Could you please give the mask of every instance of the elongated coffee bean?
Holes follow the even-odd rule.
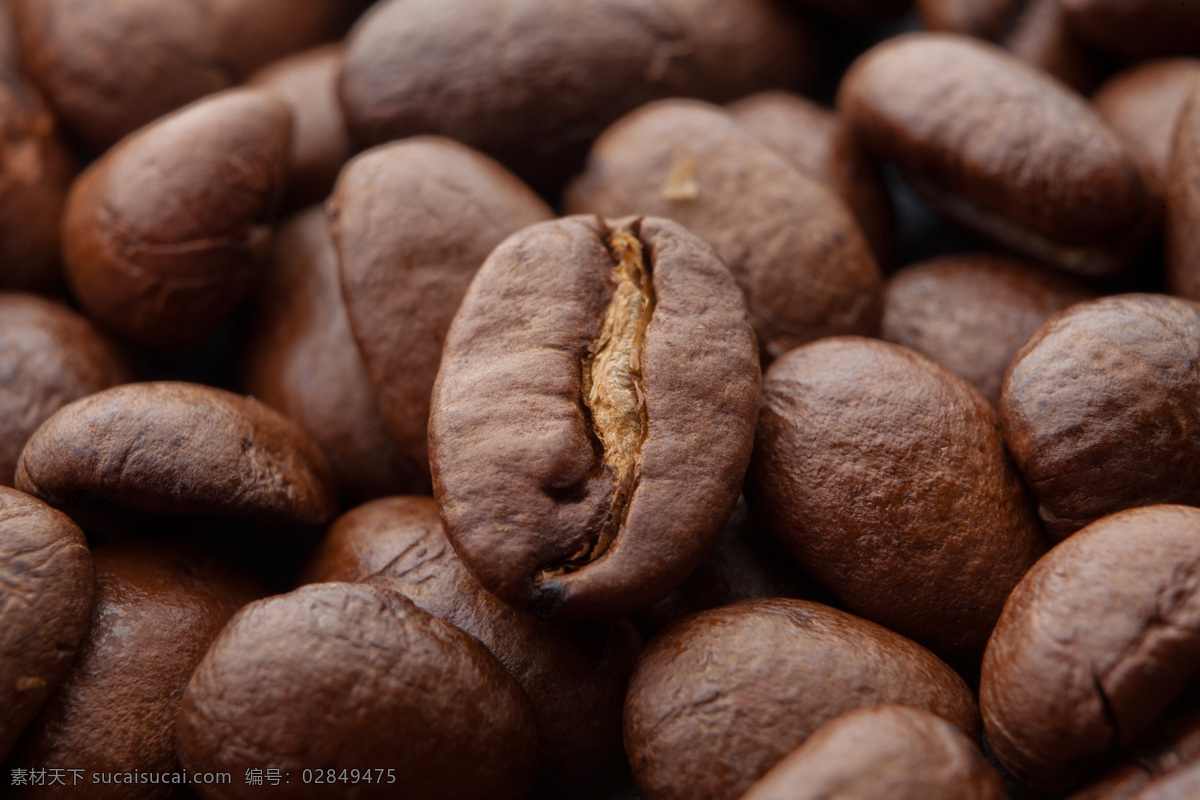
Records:
[[[651,217],[612,222],[590,217],[574,217],[527,227],[496,248],[476,277],[447,337],[430,420],[430,444],[435,493],[453,546],[484,587],[511,604],[546,615],[557,612],[577,618],[615,616],[640,610],[656,602],[682,581],[716,543],[737,499],[752,443],[760,381],[756,347],[742,296],[713,250],[676,223]]]

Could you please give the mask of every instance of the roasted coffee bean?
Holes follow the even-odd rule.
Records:
[[[974,743],[952,724],[928,711],[895,705],[860,708],[825,724],[743,795],[743,800],[882,800],[1008,800],[1001,780]]]
[[[523,691],[476,639],[424,612],[395,591],[363,584],[324,583],[251,604],[234,617],[205,656],[185,690],[177,728],[182,763],[190,771],[213,771],[244,775],[247,769],[273,767],[293,776],[277,788],[241,783],[195,786],[205,799],[276,797],[428,798],[442,800],[513,799],[524,797],[537,773],[537,739],[533,711]],[[389,772],[372,783],[331,786],[302,781],[305,770],[364,770],[385,764]]]
[[[344,497],[357,502],[406,491],[428,491],[427,470],[417,471],[386,431],[361,356],[353,339],[340,287],[338,261],[323,208],[311,208],[282,225],[277,235],[272,266],[259,290],[254,309],[254,327],[247,336],[242,361],[242,384],[250,394],[288,417],[320,444],[328,457]]]
[[[1005,372],[1023,344],[1046,319],[1072,305],[1094,298],[1096,293],[1083,284],[1063,276],[1053,275],[1019,260],[991,255],[968,255],[943,258],[908,267],[893,277],[885,287],[882,338],[913,349],[964,378],[994,406],[998,407]]]
[[[1200,487],[1196,479],[1200,455],[1200,382],[1193,367],[1196,343],[1200,338],[1200,304],[1160,295],[1122,295],[1079,304],[1046,321],[1020,351],[1009,370],[1001,396],[1001,423],[1007,446],[1040,504],[1039,513],[1050,536],[1060,540],[1095,520],[1123,509],[1159,503],[1200,504]]]
[[[208,98],[162,119],[131,136],[90,167],[71,188],[64,224],[64,260],[71,289],[89,316],[124,339],[151,350],[172,353],[186,351],[203,342],[243,301],[268,263],[272,231],[263,221],[282,197],[290,143],[291,116],[285,104],[267,91],[242,89]]]
[[[1181,111],[1172,145],[1166,188],[1167,207],[1165,224],[1166,246],[1166,275],[1170,293],[1200,301],[1200,231],[1196,230],[1200,222],[1200,80]]]
[[[648,643],[629,688],[625,716],[625,742],[635,777],[647,800],[734,800],[827,721],[860,707],[892,703],[920,707],[946,718],[971,735],[978,735],[979,723],[974,697],[962,679],[929,651],[878,625],[815,603],[800,600],[770,599],[749,601],[687,617]]]
[[[179,772],[175,727],[182,692],[202,656],[235,611],[261,594],[261,589],[232,565],[205,552],[176,542],[125,540],[95,548],[96,602],[88,632],[68,673],[14,752],[10,764],[15,768],[40,769],[59,766],[83,771],[87,797],[99,800],[155,800],[166,797],[173,787],[159,783],[114,781],[113,774]],[[81,789],[69,779],[63,784],[13,786],[12,798],[79,798]],[[110,777],[96,782],[95,773]]]
[[[24,64],[35,84],[46,94],[52,108],[77,138],[98,154],[137,129],[205,95],[233,87],[263,65],[337,35],[362,0],[308,0],[298,4],[289,0],[206,0],[202,2],[160,2],[156,0],[12,0],[17,19]]]
[[[1098,114],[1121,138],[1127,150],[1139,167],[1145,184],[1156,206],[1161,205],[1164,199],[1174,134],[1185,102],[1192,89],[1200,84],[1200,60],[1182,58],[1143,63],[1120,73],[1102,86],[1093,97],[1093,103]]]
[[[1095,55],[1068,23],[1067,17],[1058,0],[915,0],[919,15],[926,28],[933,31],[968,35],[998,44],[1017,58],[1060,80],[1080,92],[1086,92],[1096,85],[1101,68]]]
[[[798,95],[781,91],[769,91],[756,94],[731,104],[728,109],[735,120],[754,135],[786,157],[793,166],[837,192],[855,216],[879,264],[890,265],[895,259],[895,215],[891,199],[880,171],[865,156],[850,138],[844,126],[836,114]]]
[[[963,667],[976,666],[1009,592],[1045,550],[1033,503],[1006,451],[996,412],[963,380],[913,351],[874,340],[847,337],[824,340],[795,350],[775,362],[764,378],[762,404],[747,489],[752,508],[806,571],[835,594],[852,611],[910,637]]]
[[[354,160],[343,172],[328,208],[340,262],[341,283],[350,324],[366,367],[384,423],[401,452],[405,469],[412,474],[410,491],[429,491],[428,429],[430,398],[441,360],[445,335],[476,271],[495,247],[519,229],[554,217],[550,209],[516,177],[485,156],[455,142],[434,137],[420,137],[374,149]]]
[[[493,252],[474,279],[449,333],[434,394],[429,439],[435,489],[447,533],[467,567],[486,589],[518,608],[584,619],[619,616],[650,607],[683,581],[716,544],[736,502],[752,446],[760,378],[755,341],[741,293],[713,250],[673,221],[650,218],[606,222],[599,218],[575,217],[532,226],[509,238]]]
[[[790,0],[792,4],[801,9],[861,23],[888,21],[901,16],[912,4],[912,0]]]
[[[132,369],[122,352],[84,318],[60,304],[30,295],[0,293],[0,486],[11,486],[19,456],[27,441],[43,422],[67,403],[133,379]]]
[[[1126,800],[1141,796],[1139,792],[1161,778],[1182,767],[1200,762],[1200,707],[1193,704],[1174,714],[1157,727],[1149,739],[1123,757],[1122,762],[1098,780],[1070,796],[1069,800]]]
[[[881,276],[852,214],[829,188],[791,167],[784,157],[754,137],[722,109],[696,101],[666,100],[643,107],[614,124],[595,144],[586,171],[568,190],[568,211],[616,216],[633,213],[667,217],[685,226],[717,251],[745,294],[752,322],[766,358],[775,358],[794,347],[824,336],[839,334],[875,335],[879,326]]]
[[[855,138],[874,156],[896,164],[908,180],[948,217],[1017,252],[1088,277],[1108,277],[1124,270],[1145,234],[1146,194],[1137,169],[1117,137],[1103,124],[1083,98],[996,47],[966,37],[943,34],[910,34],[879,44],[858,59],[842,81],[837,105]]]
[[[621,715],[627,683],[636,663],[641,640],[628,620],[586,624],[554,624],[507,606],[482,589],[467,571],[445,537],[436,505],[429,497],[395,497],[360,506],[335,521],[306,569],[306,580],[362,580],[403,593],[420,608],[478,638],[516,680],[530,698],[536,714],[542,752],[541,785],[545,794],[584,786],[620,764],[624,754],[621,744]]]
[[[1065,789],[1106,762],[1116,749],[1137,743],[1196,677],[1200,646],[1200,509],[1181,506],[1152,506],[1121,512],[1097,521],[1057,546],[1031,570],[1012,593],[986,651],[979,695],[989,744],[1002,765],[1027,784],[1046,789]]]
[[[1200,46],[1200,7],[1194,3],[1175,0],[1059,0],[1072,27],[1090,43],[1122,58],[1133,60],[1162,55],[1193,54]]]
[[[309,204],[323,201],[330,193],[341,169],[354,153],[338,97],[337,87],[344,59],[344,48],[339,44],[331,44],[297,54],[274,63],[255,74],[248,84],[272,90],[288,103],[294,122],[287,195],[287,206],[298,209]]]
[[[4,762],[21,733],[29,725],[66,672],[88,628],[95,589],[94,569],[83,532],[67,517],[24,493],[0,486],[0,709],[0,763]]]
[[[183,383],[129,384],[89,396],[61,409],[39,429],[23,451],[17,469],[16,486],[69,513],[92,511],[92,504],[107,504],[139,512],[210,515],[273,526],[323,524],[336,513],[336,483],[321,448],[285,417],[255,401],[213,388]]]
[[[695,96],[722,103],[773,86],[794,87],[811,75],[811,45],[806,30],[767,0],[577,0],[394,0],[377,4],[350,34],[341,94],[351,131],[361,144],[371,145],[418,134],[441,134],[488,153],[543,192],[555,193],[583,159],[591,140],[618,117],[651,100],[675,96]]]

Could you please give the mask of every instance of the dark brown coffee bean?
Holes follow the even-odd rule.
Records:
[[[1133,241],[1143,235],[1146,195],[1138,171],[1115,134],[1103,124],[1083,98],[996,47],[966,37],[943,34],[911,34],[882,43],[859,58],[844,78],[837,105],[855,138],[874,156],[892,163],[948,217],[1017,252],[1088,277],[1104,277],[1123,271],[1132,254]]]
[[[282,197],[290,144],[291,116],[285,104],[269,92],[242,88],[208,98],[160,120],[133,135],[92,165],[71,188],[64,224],[64,260],[71,289],[90,317],[121,337],[150,350],[172,353],[188,350],[205,340],[243,301],[268,263],[271,231],[263,221]]]
[[[1200,645],[1200,510],[1181,506],[1155,506],[1123,511],[1094,523],[1057,546],[1030,571],[1013,592],[989,644],[984,661],[980,697],[989,744],[1002,765],[1024,782],[1043,789],[1064,789],[1106,762],[1116,749],[1137,743],[1196,677]]]
[[[1200,46],[1200,7],[1192,2],[1176,0],[1059,0],[1073,28],[1091,44],[1125,59],[1134,60],[1163,55],[1194,54]]]
[[[926,28],[939,32],[965,34],[999,44],[1017,58],[1057,78],[1078,91],[1086,92],[1096,85],[1101,68],[1095,55],[1072,29],[1058,0],[915,0],[919,15]]]
[[[132,369],[122,352],[84,318],[60,304],[30,295],[0,293],[0,486],[11,486],[19,456],[27,441],[43,422],[67,403],[133,379]]]
[[[229,772],[240,777],[250,768],[274,767],[291,774],[291,782],[276,789],[240,782],[218,786],[196,786],[206,799],[284,797],[427,798],[437,800],[513,799],[523,797],[534,781],[537,764],[536,727],[528,698],[479,641],[422,611],[397,592],[364,584],[324,583],[251,604],[234,616],[202,661],[184,692],[178,726],[181,761],[189,771]],[[391,771],[375,782],[334,787],[302,782],[303,770],[364,770],[385,767]]]
[[[0,764],[6,759],[15,743],[64,676],[88,628],[95,589],[94,569],[83,532],[67,517],[24,493],[0,486],[0,709]]]
[[[797,349],[776,361],[764,378],[762,406],[747,489],[752,508],[807,572],[832,591],[850,610],[912,638],[962,666],[976,666],[1009,592],[1045,549],[1032,501],[1005,449],[996,412],[966,382],[913,351],[874,340],[847,337],[829,339]]]
[[[203,96],[235,86],[261,66],[338,34],[356,3],[334,0],[209,0],[163,3],[156,0],[12,0],[18,23],[24,62],[34,83],[47,95],[50,105],[74,135],[95,152],[101,152],[144,125]]]
[[[1200,85],[1200,60],[1182,58],[1143,63],[1120,73],[1102,86],[1092,98],[1097,114],[1122,138],[1127,150],[1138,166],[1155,205],[1161,205],[1164,199],[1173,139],[1184,104],[1193,87]]]
[[[258,399],[287,416],[321,445],[329,460],[345,498],[359,502],[399,492],[430,490],[427,470],[418,472],[388,435],[372,393],[365,366],[351,333],[340,287],[338,261],[323,208],[316,207],[302,213],[282,225],[276,238],[273,265],[259,290],[255,307],[255,325],[247,337],[242,362],[243,386]]]
[[[819,180],[839,194],[854,214],[879,264],[890,265],[895,259],[895,215],[891,199],[881,173],[865,156],[852,140],[836,114],[798,95],[781,91],[757,93],[732,104],[727,108],[736,121],[761,140],[785,156],[800,171]]]
[[[434,487],[448,535],[465,564],[485,588],[516,607],[586,619],[619,616],[647,608],[675,588],[714,547],[737,500],[752,444],[760,381],[755,341],[741,293],[713,250],[674,222],[651,218],[616,221],[575,217],[528,227],[496,248],[477,274],[450,331],[434,395],[429,438]]]
[[[882,800],[1008,800],[1003,784],[976,745],[951,723],[927,711],[895,704],[858,709],[825,724],[743,795],[743,800]]]
[[[668,100],[646,106],[617,122],[596,142],[585,173],[571,187],[567,200],[568,211],[613,216],[634,213],[671,218],[716,249],[744,293],[763,354],[772,359],[799,345],[826,336],[845,333],[872,335],[879,330],[881,276],[852,214],[829,188],[791,167],[783,157],[742,128],[725,110],[696,101]]]
[[[1079,304],[1044,323],[1022,349],[1011,366],[1001,395],[1001,422],[1006,442],[1025,479],[1040,500],[1039,512],[1049,534],[1057,539],[1069,536],[1083,526],[1122,509],[1159,503],[1200,504],[1197,470],[1200,465],[1200,382],[1193,367],[1196,343],[1200,338],[1200,304],[1160,295],[1122,295]]]
[[[129,540],[102,545],[94,550],[97,592],[90,629],[70,670],[14,752],[10,764],[28,769],[58,768],[83,770],[87,797],[102,800],[156,800],[169,794],[169,784],[94,782],[93,774],[163,773],[179,770],[175,725],[182,691],[212,641],[235,611],[261,594],[260,588],[231,565],[200,550],[177,543]],[[30,785],[12,789],[13,800],[80,797],[81,786],[63,785]]]
[[[97,501],[136,511],[169,514],[205,514],[275,526],[323,524],[337,512],[336,483],[320,447],[280,414],[256,401],[213,388],[183,383],[129,384],[96,394],[65,407],[47,421],[28,443],[17,466],[17,487],[69,512]]]
[[[888,21],[900,16],[912,5],[911,0],[791,0],[792,4],[801,9],[861,23]]]
[[[52,292],[61,290],[63,279],[59,262],[60,226],[68,189],[75,174],[74,160],[61,138],[55,121],[41,99],[15,70],[10,69],[0,52],[0,137],[5,143],[0,180],[0,288],[27,291]]]
[[[413,474],[412,491],[429,491],[427,430],[432,389],[439,367],[446,333],[471,280],[490,252],[508,236],[531,224],[553,218],[553,212],[520,180],[490,159],[457,143],[434,137],[420,137],[374,149],[354,160],[343,172],[328,208],[338,252],[343,293],[351,327],[363,358],[386,427],[402,453],[406,469]]]
[[[978,713],[972,693],[957,674],[927,650],[883,627],[821,605],[799,600],[771,599],[749,601],[687,617],[652,640],[644,651],[626,700],[625,741],[635,777],[647,800],[734,800],[827,721],[860,707],[891,703],[920,707],[946,718],[973,736],[979,732]]]
[[[992,255],[951,256],[905,268],[891,279],[885,288],[882,338],[917,351],[968,381],[994,407],[998,407],[1005,372],[1022,345],[1046,319],[1074,304],[1095,298],[1096,293],[1085,285],[1063,276],[1053,275],[1018,260]]]
[[[340,170],[353,154],[353,147],[338,98],[337,88],[344,59],[344,47],[338,43],[303,52],[277,62],[256,73],[250,80],[249,84],[272,90],[287,103],[292,113],[294,123],[287,197],[288,207],[297,208],[323,201],[330,194]]]
[[[379,4],[362,19],[349,38],[341,95],[353,135],[365,146],[425,133],[447,136],[489,154],[543,191],[554,193],[579,166],[592,139],[619,116],[653,99],[676,96],[697,96],[720,103],[771,86],[792,87],[808,78],[812,48],[807,33],[768,0],[579,0],[568,3],[549,0],[394,0]]]
[[[1200,301],[1200,180],[1200,82],[1196,83],[1196,88],[1185,103],[1180,115],[1172,144],[1166,188],[1167,205],[1165,223],[1167,284],[1171,293]]]
[[[629,621],[583,624],[557,624],[544,621],[505,605],[483,590],[467,571],[445,537],[435,502],[427,497],[395,497],[360,506],[335,521],[305,570],[306,580],[362,580],[403,593],[420,608],[478,638],[527,692],[536,713],[542,750],[541,785],[545,793],[583,787],[622,762],[621,717],[625,691],[642,643]]]
[[[1123,756],[1122,762],[1098,780],[1070,796],[1069,800],[1126,800],[1140,796],[1139,792],[1161,778],[1182,767],[1200,762],[1200,707],[1191,705],[1175,713],[1156,728],[1147,740]]]

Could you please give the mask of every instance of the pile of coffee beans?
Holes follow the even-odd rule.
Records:
[[[1200,2],[1144,0],[0,0],[0,797],[16,800],[254,800],[259,797],[442,800],[1194,800],[1200,796]]]

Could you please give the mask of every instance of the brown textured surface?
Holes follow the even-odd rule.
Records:
[[[811,74],[811,47],[806,33],[768,0],[469,0],[394,0],[376,5],[350,34],[341,95],[352,132],[364,146],[423,133],[439,134],[477,148],[500,161],[542,191],[554,192],[578,167],[592,139],[615,118],[653,99],[674,96],[700,96],[721,103],[762,88],[797,85]]]
[[[912,4],[911,0],[789,0],[792,4],[801,9],[828,15],[860,23],[874,23],[892,20],[902,15]]]
[[[672,221],[649,218],[605,223],[598,218],[574,217],[528,227],[497,248],[478,273],[450,330],[434,396],[429,438],[434,487],[448,535],[466,565],[485,588],[516,607],[580,618],[613,617],[638,611],[663,598],[697,566],[717,542],[739,494],[752,443],[760,376],[754,339],[740,292],[712,249]],[[620,317],[625,286],[623,246],[639,249],[652,311],[641,311],[630,351],[625,329],[609,339],[604,326]],[[604,403],[593,403],[588,377],[603,382]],[[625,364],[608,360],[617,351],[624,352]]]
[[[879,264],[887,267],[894,262],[896,242],[895,215],[890,195],[878,168],[870,162],[851,139],[836,113],[798,95],[783,91],[768,91],[749,96],[730,105],[728,110],[735,120],[758,138],[785,156],[792,165],[836,191],[854,214]]]
[[[324,210],[317,206],[294,217],[281,226],[276,237],[273,263],[256,297],[254,326],[246,337],[241,365],[242,385],[249,393],[291,419],[320,445],[328,457],[345,499],[358,502],[404,491],[429,491],[427,472],[417,472],[386,431],[359,351],[354,341],[342,297],[337,256]]]
[[[627,684],[636,662],[641,640],[628,621],[564,624],[546,622],[505,605],[482,589],[466,570],[443,534],[436,503],[426,497],[394,497],[366,504],[342,516],[333,524],[304,572],[305,581],[364,580],[405,594],[420,608],[478,638],[520,684],[534,704],[542,747],[541,786],[545,794],[583,788],[622,763],[621,714]]]
[[[260,588],[230,564],[203,551],[177,543],[129,540],[95,548],[96,603],[87,635],[69,671],[13,754],[12,767],[80,769],[89,783],[92,773],[166,772],[179,770],[175,726],[182,690],[211,643],[237,609],[261,594]],[[170,787],[149,784],[129,785],[89,785],[85,793],[90,800],[150,800],[165,797]],[[11,789],[14,800],[80,797],[80,787],[71,787],[69,775],[66,786],[31,786]]]
[[[1162,55],[1193,53],[1200,47],[1200,6],[1189,0],[1059,0],[1073,28],[1090,43],[1125,59],[1133,60]]]
[[[291,773],[291,785],[251,787],[237,780],[226,786],[196,786],[205,799],[270,797],[317,798],[392,798],[400,796],[438,800],[472,800],[483,797],[511,800],[522,797],[532,784],[537,768],[536,728],[528,698],[479,641],[422,611],[396,592],[364,584],[324,583],[251,604],[231,621],[206,655],[184,693],[178,727],[181,759],[190,771],[228,771],[239,777],[249,768],[275,767]],[[302,769],[361,769],[385,766],[394,771],[395,783],[308,785],[300,783]]]
[[[336,481],[319,446],[279,413],[253,400],[210,387],[181,383],[141,383],[107,390],[66,406],[47,421],[26,446],[17,469],[16,486],[70,512],[77,503],[94,499],[137,511],[172,514],[206,514],[275,526],[323,524],[337,512]]]
[[[17,739],[32,720],[67,671],[89,624],[94,595],[94,570],[83,532],[67,517],[28,495],[0,486],[0,709],[0,763],[4,762]]]
[[[890,705],[858,709],[825,724],[742,796],[742,800],[968,800],[1008,800],[1000,779],[975,744],[947,720],[916,708]]]
[[[1174,137],[1169,162],[1166,195],[1167,206],[1165,223],[1167,284],[1171,293],[1200,301],[1200,82],[1181,110]]]
[[[1152,506],[1127,511],[1099,520],[1057,546],[1029,572],[1013,592],[990,643],[984,661],[980,697],[989,744],[1000,762],[1017,777],[1039,788],[1064,789],[1105,763],[1116,749],[1137,743],[1195,678],[1200,650],[1200,510],[1181,506]]]
[[[490,252],[511,234],[528,225],[553,218],[551,210],[520,180],[486,156],[445,138],[421,137],[377,148],[355,159],[343,172],[328,208],[332,231],[340,259],[341,286],[350,322],[385,424],[413,476],[413,490],[429,491],[427,432],[431,393],[439,367],[446,333],[471,280]]]
[[[12,486],[18,458],[27,441],[41,424],[64,405],[88,395],[133,380],[132,369],[122,353],[84,318],[61,304],[30,295],[0,293],[0,486]]]
[[[188,350],[203,342],[243,301],[268,263],[272,233],[264,219],[273,212],[284,190],[292,118],[285,104],[271,93],[255,89],[238,89],[205,99],[160,120],[127,139],[90,167],[71,188],[64,223],[64,260],[72,292],[91,318],[121,337],[150,350],[172,353]]]
[[[201,97],[234,86],[260,66],[339,34],[354,4],[340,0],[200,0],[167,3],[159,0],[13,0],[26,70],[64,123],[92,152],[101,152],[138,128]]]
[[[917,351],[965,379],[997,409],[1005,372],[1020,348],[1043,321],[1071,305],[1095,298],[1096,293],[1086,285],[1015,259],[989,255],[968,255],[947,257],[907,267],[889,280],[885,288],[882,338]]]
[[[747,297],[751,320],[765,355],[772,359],[799,345],[830,334],[876,334],[879,325],[881,276],[853,216],[830,188],[791,167],[784,157],[755,138],[722,109],[698,101],[668,100],[651,104],[617,121],[595,144],[585,173],[572,184],[567,197],[568,212],[608,215],[645,214],[673,219],[714,247]]]
[[[1142,63],[1119,73],[1104,84],[1092,98],[1097,113],[1121,138],[1128,152],[1137,164],[1156,207],[1164,201],[1174,134],[1185,102],[1192,89],[1200,84],[1200,59],[1180,58]]]
[[[1005,450],[995,410],[963,380],[913,351],[875,340],[845,337],[825,340],[795,350],[775,362],[764,378],[762,406],[747,489],[752,508],[807,572],[837,595],[848,609],[910,637],[958,664],[976,666],[1007,595],[1045,549],[1031,498]]]
[[[330,194],[341,168],[352,157],[354,150],[338,98],[337,87],[344,58],[344,47],[340,44],[331,44],[297,54],[274,63],[252,76],[248,83],[274,91],[290,106],[294,122],[287,195],[287,206],[295,209],[324,200]]]
[[[926,649],[875,624],[818,604],[799,600],[769,599],[748,601],[689,617],[667,629],[647,645],[630,687],[626,705],[625,740],[635,777],[647,800],[734,800],[828,720],[860,707],[891,703],[920,707],[944,717],[975,737],[980,726],[974,698],[961,678]]]
[[[1001,422],[1006,444],[1040,503],[1039,513],[1051,536],[1059,539],[1104,516],[1126,508],[1161,503],[1200,505],[1197,471],[1200,460],[1200,386],[1194,366],[1200,333],[1200,304],[1160,295],[1121,295],[1079,304],[1044,323],[1018,354],[1010,368],[1001,396]]]
[[[1138,796],[1141,790],[1161,778],[1184,766],[1200,763],[1200,707],[1191,705],[1175,713],[1156,728],[1150,736],[1135,749],[1123,755],[1119,764],[1083,789],[1070,795],[1069,800],[1127,800]]]
[[[1194,800],[1200,796],[1200,764],[1192,763],[1178,769],[1150,784],[1134,796],[1133,800]]]
[[[1127,240],[1139,233],[1147,197],[1137,170],[1117,137],[1099,119],[1081,96],[994,46],[959,35],[924,33],[894,38],[869,50],[856,61],[842,81],[837,104],[853,135],[873,156],[895,163],[947,216],[1013,249],[1075,273],[1096,277],[1114,274],[1125,266]]]

